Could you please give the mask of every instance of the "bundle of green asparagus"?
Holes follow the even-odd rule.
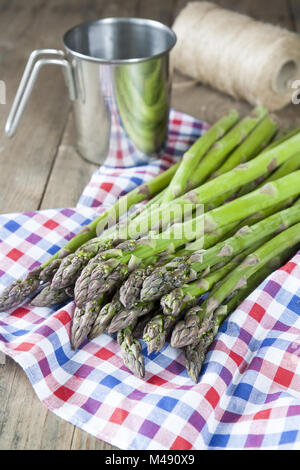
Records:
[[[146,342],[148,353],[159,352],[170,336],[171,346],[185,350],[187,372],[193,380],[197,381],[207,352],[217,333],[221,324],[259,283],[296,251],[300,238],[300,130],[296,129],[283,135],[272,116],[262,107],[256,107],[250,115],[241,119],[234,109],[215,124],[186,151],[179,163],[152,180],[119,199],[116,204],[96,219],[47,262],[10,286],[0,296],[0,311],[7,310],[25,301],[30,301],[33,306],[51,306],[74,300],[75,306],[71,329],[70,340],[73,349],[79,348],[85,339],[92,340],[105,333],[117,336],[124,363],[138,377],[144,378],[145,368],[141,339]]]

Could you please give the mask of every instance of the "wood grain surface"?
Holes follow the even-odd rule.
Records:
[[[96,167],[84,160],[75,152],[71,108],[61,71],[55,67],[46,67],[41,72],[16,136],[9,141],[4,135],[4,125],[28,56],[34,48],[61,48],[61,36],[69,28],[78,23],[106,16],[133,16],[153,18],[172,26],[175,17],[186,4],[185,0],[0,0],[0,80],[6,81],[7,99],[6,105],[0,104],[0,213],[7,213],[59,207],[74,206]],[[0,365],[0,449],[89,450],[114,449],[110,445],[97,439],[58,417],[41,404],[22,369],[12,360],[7,357],[5,365]],[[247,103],[235,100],[208,87],[198,84],[182,87],[174,87],[172,95],[172,107],[211,123],[235,106],[244,116],[251,108]],[[214,0],[217,4],[290,29],[300,31],[300,9],[299,0]],[[300,114],[298,106],[291,105],[276,114],[282,126],[300,126]],[[176,84],[187,79],[177,74],[174,80]]]

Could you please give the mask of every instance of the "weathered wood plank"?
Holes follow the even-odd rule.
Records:
[[[86,450],[118,450],[118,449],[105,442],[95,438],[89,434],[83,431],[78,428],[75,428],[75,430],[71,446],[71,450],[85,449]]]
[[[11,142],[2,135],[5,120],[28,56],[32,49],[43,47],[60,47],[60,31],[57,36],[52,32],[65,28],[60,18],[51,16],[46,2],[38,0],[26,3],[18,1],[0,3],[1,15],[0,51],[1,77],[7,84],[7,107],[1,109],[0,124],[1,130],[0,179],[1,194],[0,207],[1,212],[31,210],[38,207],[61,134],[64,128],[68,110],[68,100],[65,96],[65,85],[60,71],[49,69],[42,71],[35,91],[26,111],[26,115],[15,138]],[[37,399],[25,375],[16,363],[7,358],[7,364],[0,369],[1,393],[1,404],[6,403],[1,410],[1,425],[0,448],[38,448],[41,440],[40,430],[43,426],[48,411]],[[59,2],[53,2],[54,7]]]
[[[0,397],[1,401],[0,420],[0,449],[46,449],[50,450],[55,449],[70,449],[74,426],[67,422],[59,419],[46,408],[37,398],[34,391],[25,374],[19,366],[11,359],[7,357],[7,365],[0,368]]]
[[[28,2],[16,1],[10,2],[1,2],[0,58],[1,71],[0,79],[6,83],[7,97],[7,104],[0,107],[0,185],[1,189],[0,200],[0,211],[5,212],[31,210],[37,207],[55,154],[57,145],[64,127],[68,108],[68,104],[62,72],[56,67],[48,67],[41,71],[39,79],[17,133],[11,141],[4,136],[4,127],[6,119],[27,59],[32,50],[41,47],[59,46],[59,36],[53,35],[54,26],[58,31],[62,23],[61,18],[54,18],[49,13],[49,3],[39,0]]]
[[[97,439],[57,416],[46,408],[37,398],[34,391],[25,374],[19,366],[12,359],[7,358],[6,366],[0,366],[0,450],[20,450],[24,449],[39,450],[66,450],[70,449],[77,450],[89,450],[114,449],[110,445]]]
[[[156,0],[152,1],[146,0],[139,0],[137,10],[137,16],[144,18],[148,18],[156,20],[161,22],[167,25],[171,25],[174,19],[174,12],[175,8],[176,0]]]
[[[56,159],[48,181],[46,189],[40,205],[41,209],[60,207],[74,207],[77,203],[84,187],[89,181],[92,174],[98,167],[84,160],[77,152],[74,145],[75,140],[72,115],[70,112],[68,119],[65,132],[61,143],[58,148]]]
[[[7,423],[10,421],[10,405],[9,403],[15,375],[17,366],[15,362],[6,357],[5,365],[0,365],[0,401],[1,405],[0,410],[0,450],[6,449],[6,448],[7,440],[12,440],[11,434],[8,438],[5,435]],[[7,439],[6,441],[3,439]]]

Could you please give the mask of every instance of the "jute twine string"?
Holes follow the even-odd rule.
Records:
[[[261,104],[274,111],[280,109],[291,102],[293,90],[291,86],[293,81],[300,78],[300,37],[294,33],[280,27],[257,21],[247,16],[223,9],[212,2],[190,2],[179,14],[175,21],[173,28],[177,36],[177,43],[172,52],[172,62],[179,71],[196,81],[205,83],[236,98],[246,99],[250,103],[254,105]]]

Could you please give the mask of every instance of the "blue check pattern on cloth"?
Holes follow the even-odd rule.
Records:
[[[122,449],[173,450],[208,449],[300,449],[299,417],[300,411],[300,253],[292,259],[266,279],[240,306],[222,326],[208,353],[198,384],[193,384],[185,371],[183,353],[166,344],[160,353],[148,355],[143,343],[147,375],[143,381],[131,374],[123,364],[118,344],[113,338],[105,334],[91,341],[85,341],[76,352],[70,349],[69,335],[74,306],[71,302],[57,309],[31,307],[26,303],[8,312],[0,313],[0,350],[17,361],[26,373],[37,395],[45,406],[59,416],[93,435]],[[76,208],[69,208],[4,215],[0,215],[0,283],[1,289],[50,257],[86,224],[123,194],[151,178],[174,163],[208,126],[172,109],[170,117],[168,143],[155,160],[147,158],[131,145],[122,128],[115,122],[113,146],[106,162],[93,176],[83,193]]]

